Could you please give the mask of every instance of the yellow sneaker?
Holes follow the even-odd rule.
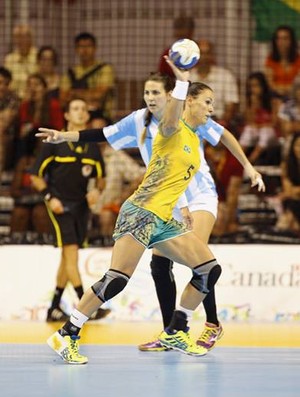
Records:
[[[57,330],[52,336],[48,338],[47,343],[63,360],[70,364],[84,364],[88,362],[88,358],[79,354],[79,347],[78,340],[81,338],[78,336],[68,336],[70,335],[62,336]]]
[[[210,350],[214,348],[217,341],[223,336],[224,332],[222,327],[220,323],[219,326],[211,326],[206,323],[204,329],[202,333],[196,342],[198,346],[202,346],[208,350]]]
[[[207,354],[208,350],[201,346],[199,346],[191,340],[189,333],[181,330],[173,334],[169,334],[164,330],[159,336],[159,340],[161,344],[167,347],[172,349],[177,350],[186,354],[196,356],[202,356]]]

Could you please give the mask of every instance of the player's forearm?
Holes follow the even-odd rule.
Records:
[[[221,140],[224,145],[236,158],[244,168],[250,165],[251,165],[243,150],[241,146],[234,136],[226,129],[225,129],[223,134]]]

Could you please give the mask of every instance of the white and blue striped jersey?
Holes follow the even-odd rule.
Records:
[[[146,136],[142,144],[141,139],[144,129],[146,108],[135,111],[113,125],[104,128],[103,131],[106,138],[110,145],[116,150],[131,148],[138,148],[145,165],[147,166],[151,157],[152,151],[152,142],[157,133],[159,122],[152,116],[150,124],[147,128]],[[191,181],[185,193],[188,204],[196,194],[200,194],[217,195],[214,181],[211,175],[209,167],[205,159],[204,152],[204,139],[213,146],[217,145],[225,128],[211,119],[204,125],[199,126],[197,130],[200,140],[200,144],[199,148],[201,159],[201,164],[199,170]]]

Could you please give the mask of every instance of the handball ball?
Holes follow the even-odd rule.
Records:
[[[178,68],[185,69],[189,69],[193,67],[199,61],[200,57],[200,50],[197,44],[193,40],[187,39],[181,39],[175,42],[174,42],[169,51],[169,56],[170,58]]]

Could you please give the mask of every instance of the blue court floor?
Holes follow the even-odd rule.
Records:
[[[81,366],[72,366],[65,363],[44,344],[0,344],[0,397],[147,397],[287,397],[300,397],[300,348],[241,348],[217,347],[206,356],[198,358],[184,355],[174,351],[158,353],[139,352],[135,345],[82,345],[81,352],[89,356],[89,364]]]

